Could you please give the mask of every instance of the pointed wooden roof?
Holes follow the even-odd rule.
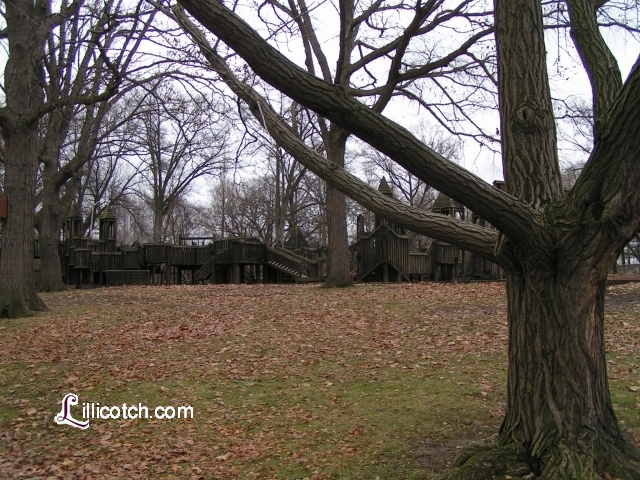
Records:
[[[379,184],[378,191],[389,197],[393,197],[393,194],[391,189],[385,177],[382,177]]]
[[[284,245],[285,249],[295,250],[303,248],[307,248],[310,246],[304,235],[296,225],[290,229],[290,234]]]
[[[70,210],[67,216],[65,217],[68,219],[81,220],[83,219],[80,207],[77,203],[75,203]]]
[[[439,193],[439,194],[434,203],[431,210],[436,213],[440,213],[444,212],[449,213],[452,208],[455,211],[460,211],[464,210],[464,206],[452,199],[443,193]]]
[[[100,214],[100,219],[111,220],[116,220],[116,216],[111,208],[111,206],[107,206],[103,211],[101,215]]]

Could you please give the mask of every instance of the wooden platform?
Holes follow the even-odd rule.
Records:
[[[106,285],[112,286],[121,285],[149,285],[149,270],[106,270]]]

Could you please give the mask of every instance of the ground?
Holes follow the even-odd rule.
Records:
[[[432,479],[451,462],[458,449],[496,433],[504,411],[507,331],[504,283],[434,284],[358,286],[338,291],[311,286],[205,286],[129,287],[69,291],[42,295],[51,310],[23,320],[1,320],[0,331],[0,478],[187,478]],[[640,283],[608,287],[606,327],[610,384],[618,419],[640,446]],[[80,403],[97,402],[102,405],[145,404],[152,412],[155,406],[193,406],[194,419],[91,420],[87,431],[53,423],[65,393],[77,393]],[[82,408],[77,405],[71,412],[80,420]]]

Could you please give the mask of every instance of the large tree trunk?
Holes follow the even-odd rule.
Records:
[[[163,204],[157,200],[154,205],[153,226],[153,235],[152,239],[155,244],[161,241],[163,237]]]
[[[542,262],[543,254],[518,263],[518,267],[507,271],[509,338],[507,392],[507,410],[498,438],[498,444],[472,457],[460,459],[467,463],[445,474],[447,479],[483,479],[501,475],[519,476],[533,472],[538,479],[557,480],[593,479],[606,472],[612,478],[640,480],[640,453],[622,437],[611,402],[606,371],[604,332],[604,302],[607,270],[585,267],[585,262],[576,256],[572,262],[563,262],[562,268]]]
[[[52,182],[51,176],[55,174],[55,170],[51,172],[52,165],[45,163],[43,176],[42,209],[38,214],[36,225],[38,232],[41,263],[40,272],[40,279],[37,286],[38,290],[46,292],[61,291],[66,288],[63,282],[58,246],[60,230],[64,213],[59,197],[59,192],[55,191]]]
[[[35,181],[38,147],[37,117],[34,113],[43,102],[38,59],[42,57],[42,44],[44,37],[41,30],[41,16],[46,13],[44,9],[34,6],[32,1],[21,0],[6,3],[5,18],[9,43],[9,53],[4,76],[7,107],[3,109],[0,121],[5,147],[5,189],[9,199],[8,217],[3,229],[0,265],[0,316],[21,317],[29,315],[32,311],[47,308],[36,294],[33,269],[34,210],[35,200]]]
[[[606,272],[588,272],[576,266],[575,270],[556,273],[550,269],[530,268],[523,272],[508,272],[507,285],[509,316],[509,371],[507,387],[507,412],[500,434],[502,443],[514,441],[526,449],[528,456],[538,462],[542,478],[557,479],[576,479],[589,478],[597,472],[607,472],[614,478],[640,478],[640,464],[636,465],[635,476],[623,459],[631,457],[632,451],[621,436],[610,398],[606,367],[604,333],[604,301],[606,286]]]
[[[31,311],[45,309],[44,303],[38,297],[35,289],[33,268],[34,212],[33,208],[35,201],[35,178],[37,159],[37,131],[34,125],[12,130],[11,135],[5,135],[5,191],[9,199],[9,208],[8,217],[3,227],[2,244],[0,263],[0,317],[15,318],[29,316]]]
[[[346,213],[346,196],[334,187],[327,185],[327,203],[328,245],[329,256],[328,275],[322,287],[328,288],[352,286],[352,281],[349,268],[349,258]],[[327,149],[327,159],[344,168],[347,134],[340,128],[338,133],[334,131],[330,134],[326,134],[325,145]]]
[[[41,262],[40,271],[40,279],[37,285],[38,291],[45,292],[61,291],[66,288],[63,282],[60,258],[58,249],[60,228],[62,215],[48,212],[56,208],[54,205],[48,204],[46,210],[41,212],[42,217],[39,223],[39,245]]]

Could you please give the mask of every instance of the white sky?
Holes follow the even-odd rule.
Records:
[[[591,94],[589,82],[567,33],[562,33],[568,37],[560,41],[570,49],[569,53],[559,48],[558,30],[548,30],[546,37],[548,56],[548,68],[551,79],[552,97],[557,98],[581,98],[590,102]],[[306,3],[312,12],[312,21],[319,37],[330,67],[335,65],[337,54],[337,38],[338,18],[332,2],[320,0]],[[486,181],[490,183],[494,180],[503,178],[501,156],[481,147],[472,140],[466,139],[464,143],[464,151],[460,164]],[[614,29],[603,29],[604,38],[617,58],[624,80],[640,53],[640,43],[626,32]],[[383,114],[417,134],[418,124],[424,123],[427,116],[421,108],[407,100],[393,100]],[[278,45],[279,50],[289,58],[302,66],[304,57],[300,39],[295,38]],[[257,17],[255,10],[241,10],[239,14],[263,35],[267,35],[266,30]],[[480,117],[479,122],[493,133],[499,126],[499,114],[495,111]],[[560,152],[563,163],[568,160],[572,162],[585,159],[569,152]],[[445,42],[456,46],[460,41],[450,36]],[[431,125],[441,128],[432,121]]]
[[[576,96],[586,99],[590,99],[590,87],[585,73],[577,61],[578,57],[576,53],[569,54],[559,51],[555,31],[549,31],[547,35],[547,45],[550,73],[556,73],[559,65],[566,69],[563,81],[551,80],[552,94],[558,97]],[[475,142],[466,139],[461,165],[473,172],[488,182],[502,178],[501,158],[487,149],[480,149]],[[317,29],[330,65],[335,65],[337,51],[334,47],[336,43],[336,29],[338,25],[334,7],[328,2],[322,0],[308,3],[313,12],[314,25]],[[603,31],[605,39],[618,60],[624,79],[640,54],[640,43],[628,34],[619,30],[607,29]],[[417,126],[425,117],[424,112],[414,104],[402,99],[393,103],[384,111],[385,115],[416,133]],[[299,64],[302,64],[303,56],[299,39],[293,39],[286,45],[280,44],[281,51]],[[482,124],[494,131],[499,125],[497,111],[482,117]],[[205,199],[207,195],[205,185],[198,185],[193,190],[196,198]],[[0,69],[6,61],[6,42],[1,42],[0,51]],[[249,14],[253,19],[245,18],[255,25],[258,25],[254,10]],[[318,8],[313,6],[321,3],[325,6]],[[448,41],[455,43],[455,39],[449,37]],[[569,49],[573,46],[569,43]]]

